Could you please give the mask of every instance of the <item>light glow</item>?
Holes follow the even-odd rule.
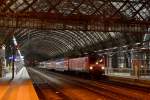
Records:
[[[2,46],[2,49],[5,50],[5,46]]]
[[[98,65],[98,62],[96,62],[96,65]]]
[[[103,66],[100,68],[103,70],[106,68]]]
[[[94,67],[90,66],[90,70],[93,70],[93,68]]]
[[[142,66],[141,64],[141,68],[144,68],[143,64]]]
[[[17,42],[15,37],[13,37],[13,41],[15,46],[17,46]]]
[[[101,60],[98,62],[102,63],[103,61],[103,59],[99,59]]]

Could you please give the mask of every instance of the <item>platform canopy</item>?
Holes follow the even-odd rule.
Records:
[[[23,53],[28,56],[29,55],[41,55],[40,57],[46,56],[49,57],[55,57],[75,55],[79,55],[90,52],[103,49],[110,48],[110,47],[126,45],[142,41],[145,33],[147,33],[150,25],[150,4],[149,0],[0,0],[0,30],[3,37],[3,42],[6,43],[14,36],[15,36]]]

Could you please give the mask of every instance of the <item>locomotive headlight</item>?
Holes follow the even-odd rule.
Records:
[[[103,59],[99,59],[101,60],[98,62],[102,63],[103,61]]]
[[[96,65],[98,65],[98,62],[96,62]]]
[[[106,68],[103,66],[100,68],[103,70]]]
[[[94,67],[90,66],[90,70],[93,70],[93,68]]]

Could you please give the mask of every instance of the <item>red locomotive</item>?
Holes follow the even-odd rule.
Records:
[[[47,67],[45,68],[52,69],[58,71],[64,71],[73,72],[84,73],[88,73],[92,75],[97,76],[104,74],[105,70],[106,62],[106,57],[104,56],[86,56],[84,57],[73,58],[67,59],[61,59],[54,61],[50,61],[46,64],[50,64],[51,65],[46,65]],[[52,64],[50,63],[53,63],[53,66],[51,66]]]

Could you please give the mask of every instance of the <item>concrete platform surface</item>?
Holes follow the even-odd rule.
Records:
[[[0,100],[39,100],[35,90],[33,86],[32,81],[31,81],[27,71],[25,67],[23,67],[15,77],[13,80],[1,80],[0,83]]]

